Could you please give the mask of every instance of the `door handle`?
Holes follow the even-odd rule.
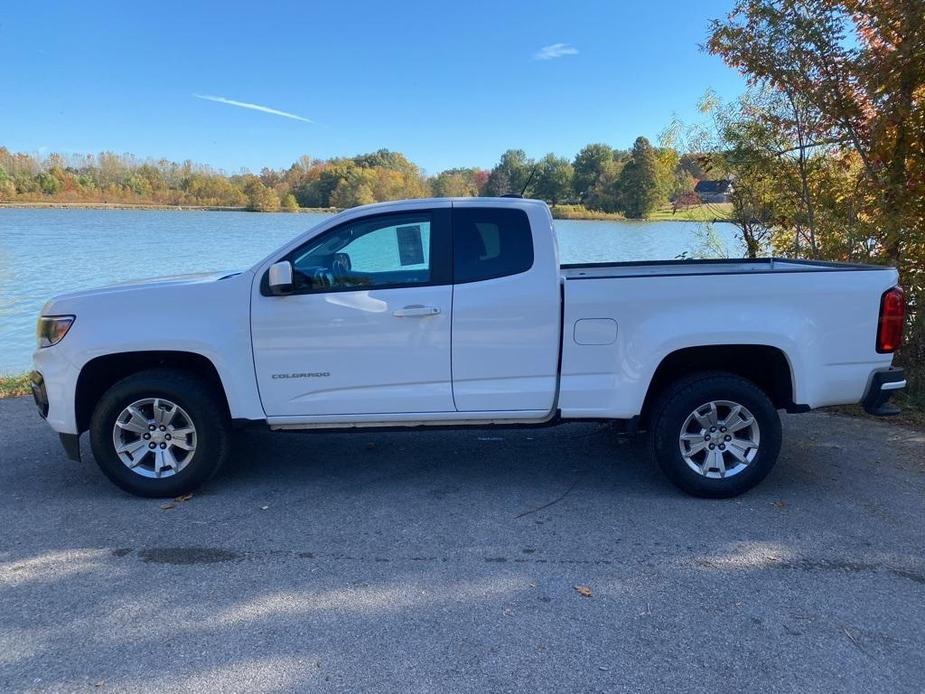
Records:
[[[437,307],[418,305],[409,305],[393,311],[393,316],[398,317],[424,317],[438,315],[441,311],[441,309]]]

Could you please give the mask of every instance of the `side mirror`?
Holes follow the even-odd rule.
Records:
[[[293,287],[293,269],[290,261],[281,261],[274,264],[269,268],[268,279],[268,283],[270,291],[273,295],[284,295],[292,291]]]

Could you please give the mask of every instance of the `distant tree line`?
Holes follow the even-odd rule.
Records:
[[[668,146],[655,147],[640,136],[631,150],[620,150],[604,144],[591,144],[582,149],[572,161],[550,153],[536,162],[520,150],[507,150],[491,170],[476,168],[453,168],[428,177],[401,153],[384,150],[352,157],[318,160],[304,156],[286,169],[227,175],[210,167],[186,161],[148,160],[105,152],[98,155],[64,156],[56,153],[43,157],[0,149],[0,201],[146,203],[243,208],[261,211],[295,210],[299,208],[341,208],[401,198],[487,196],[521,193],[553,203],[581,204],[590,209],[641,217],[694,188],[697,161]]]

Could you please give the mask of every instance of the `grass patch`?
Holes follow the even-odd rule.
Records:
[[[650,221],[682,221],[705,222],[717,222],[728,221],[732,212],[732,203],[718,203],[716,204],[705,204],[687,207],[673,211],[672,206],[665,206],[653,212],[646,218]]]
[[[618,213],[610,213],[591,210],[581,205],[554,205],[550,207],[554,219],[577,220],[621,220],[625,219],[623,215]]]
[[[706,204],[688,207],[673,211],[671,206],[665,206],[651,213],[644,221],[714,222],[727,221],[732,211],[732,206],[729,202],[720,204]],[[622,213],[613,213],[591,210],[581,205],[554,205],[550,207],[554,219],[621,221],[627,219]]]
[[[0,375],[0,398],[4,398],[22,396],[31,393],[30,380],[29,374],[23,374],[19,375]]]

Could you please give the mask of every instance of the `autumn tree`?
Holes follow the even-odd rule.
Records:
[[[925,226],[921,202],[925,193],[925,162],[923,158],[925,128],[925,15],[921,0],[739,0],[727,19],[713,22],[707,48],[744,73],[753,84],[768,84],[789,99],[799,100],[794,117],[804,119],[806,141],[801,146],[836,143],[854,149],[862,166],[863,183],[879,219],[879,240],[886,258],[900,263],[906,244],[918,245]]]
[[[243,184],[242,188],[247,200],[246,205],[249,210],[267,212],[274,211],[278,211],[280,207],[280,201],[276,192],[272,189],[266,186],[258,177],[251,175],[243,176]]]
[[[470,197],[479,195],[481,186],[484,182],[483,170],[475,168],[454,168],[439,173],[431,182],[433,195],[440,197]]]
[[[831,253],[863,253],[897,265],[909,296],[910,320],[909,343],[899,356],[911,368],[925,360],[925,312],[921,308],[925,295],[925,11],[922,0],[738,0],[729,16],[712,24],[707,48],[746,75],[752,86],[774,90],[789,106],[790,114],[777,130],[796,133],[797,163],[807,224],[816,240],[808,248],[824,257]],[[910,372],[912,388],[923,388],[925,375],[913,368]],[[841,234],[831,219],[845,225]]]

